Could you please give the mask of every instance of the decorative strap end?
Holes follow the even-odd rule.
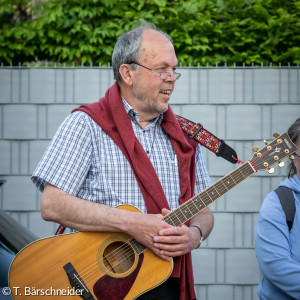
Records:
[[[217,156],[219,156],[234,164],[236,164],[238,161],[238,159],[236,151],[225,143],[222,139],[221,141],[222,141],[218,154],[217,152]]]

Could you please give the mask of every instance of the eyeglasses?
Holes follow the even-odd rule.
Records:
[[[171,72],[159,72],[147,67],[136,62],[131,62],[127,64],[135,64],[151,71],[155,73],[159,74],[159,77],[164,80],[170,79],[169,78],[173,75],[176,79],[176,80],[180,78],[181,74],[182,73],[175,72],[169,73]]]
[[[300,157],[300,155],[294,152],[293,155],[298,156],[296,157]]]

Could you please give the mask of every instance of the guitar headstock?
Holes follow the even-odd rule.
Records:
[[[279,136],[272,141],[263,148],[259,150],[255,151],[255,153],[250,161],[257,171],[260,170],[270,169],[271,172],[270,166],[276,163],[282,164],[281,160],[288,156],[289,156],[297,150],[297,146],[293,143],[287,133],[283,133],[283,134]]]

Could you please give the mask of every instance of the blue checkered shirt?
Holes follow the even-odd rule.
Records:
[[[59,128],[33,174],[32,178],[33,182],[42,192],[47,182],[74,196],[87,200],[108,205],[113,207],[124,204],[132,204],[143,212],[147,212],[142,194],[129,163],[119,148],[113,141],[85,112],[77,111],[68,116]],[[162,115],[153,120],[143,129],[139,123],[139,114],[123,99],[126,111],[130,117],[134,132],[153,165],[160,181],[171,210],[179,206],[180,184],[177,159],[168,135],[161,126]],[[195,194],[209,186],[210,181],[201,150],[200,144],[197,148],[196,161]]]

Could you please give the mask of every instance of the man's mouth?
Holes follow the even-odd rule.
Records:
[[[164,90],[160,91],[160,93],[167,95],[171,95],[171,90]]]

